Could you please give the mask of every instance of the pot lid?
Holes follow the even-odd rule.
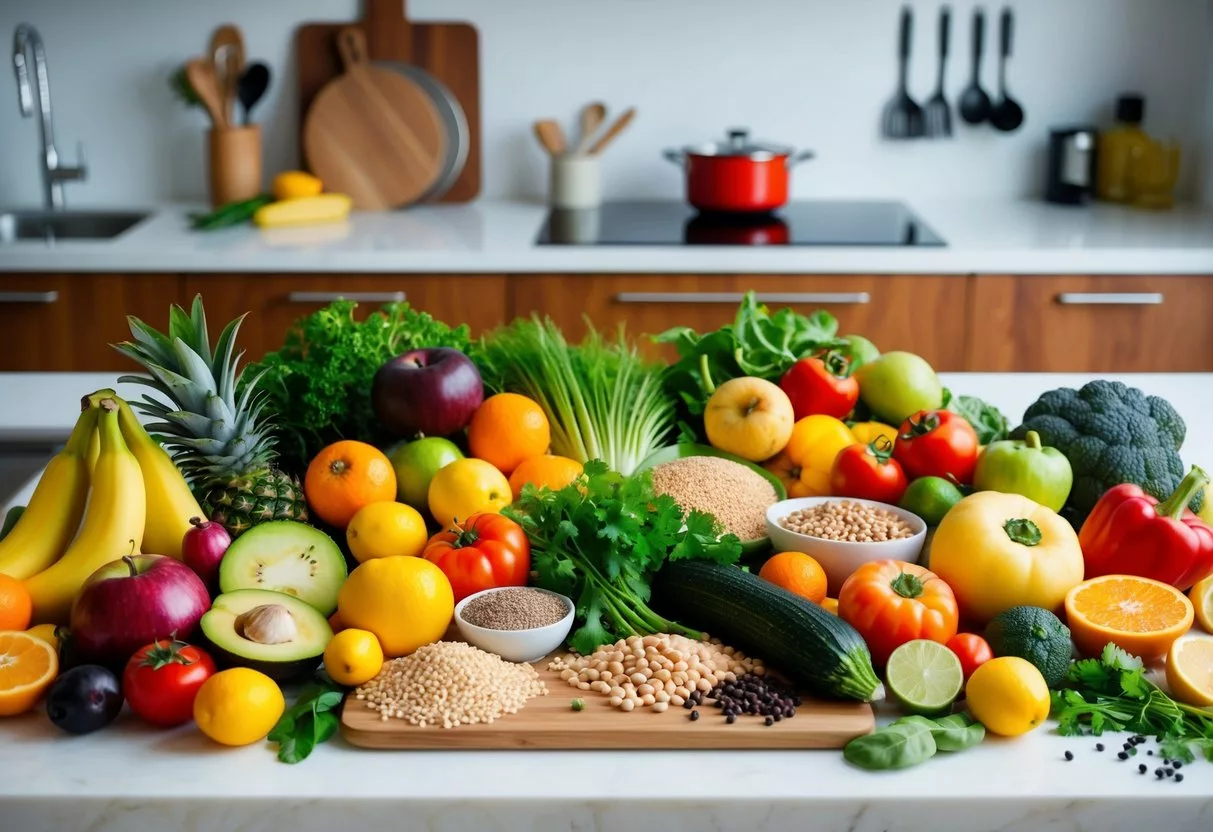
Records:
[[[729,130],[725,141],[685,147],[684,151],[689,154],[715,156],[745,157],[758,161],[764,161],[783,156],[789,156],[794,152],[792,147],[751,140],[747,129],[734,128]]]

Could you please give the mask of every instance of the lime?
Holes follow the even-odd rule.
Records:
[[[965,496],[955,484],[941,477],[928,476],[917,479],[910,483],[899,503],[900,507],[921,517],[929,527],[937,526],[951,508]]]
[[[958,657],[945,645],[927,639],[918,639],[904,643],[892,652],[886,666],[886,678],[889,689],[902,704],[907,712],[929,716],[947,713],[961,690],[963,682],[963,671]]]

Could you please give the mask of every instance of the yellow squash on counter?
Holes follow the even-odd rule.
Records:
[[[337,222],[346,219],[352,207],[352,200],[347,195],[331,193],[282,200],[264,206],[257,210],[253,217],[253,223],[262,228],[278,228],[310,224]]]

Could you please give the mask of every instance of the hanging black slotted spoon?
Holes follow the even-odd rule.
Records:
[[[906,139],[924,136],[925,129],[922,109],[910,96],[908,90],[908,70],[912,30],[912,11],[907,5],[901,9],[899,47],[900,68],[899,73],[899,89],[884,110],[882,125],[883,136],[890,139]]]

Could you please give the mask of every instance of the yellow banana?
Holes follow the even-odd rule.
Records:
[[[100,452],[92,480],[90,497],[80,531],[70,546],[57,563],[26,581],[33,603],[33,623],[65,623],[70,615],[71,606],[83,583],[101,566],[139,549],[143,535],[146,517],[145,490],[138,462],[123,441],[118,421],[118,404],[112,397],[100,400],[98,416]]]
[[[91,435],[86,452],[86,459],[87,469],[90,479],[95,468],[100,451],[100,445],[99,434],[95,429]]]
[[[146,431],[127,402],[115,397],[119,407],[119,423],[123,438],[139,462],[145,486],[147,519],[142,548],[144,552],[170,556],[181,560],[184,534],[191,528],[189,520],[193,517],[206,518],[188,485],[168,454]]]
[[[89,480],[86,456],[90,438],[96,434],[97,409],[89,407],[81,414],[64,449],[49,461],[24,513],[10,532],[0,543],[0,573],[24,580],[48,568],[64,553],[80,525],[88,494]]]

